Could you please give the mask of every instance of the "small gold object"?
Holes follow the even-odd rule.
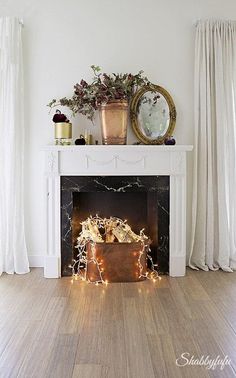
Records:
[[[86,130],[85,129],[84,138],[86,142],[86,145],[92,145],[93,143],[93,141],[92,134],[88,134],[90,133]]]
[[[93,138],[92,134],[88,134],[86,141],[86,144],[91,145],[93,144]]]
[[[55,128],[54,127],[55,144],[60,145],[69,145],[71,144],[72,132],[72,124],[68,122],[59,122],[61,123],[56,123],[54,124]]]

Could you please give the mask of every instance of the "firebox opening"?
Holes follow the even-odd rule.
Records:
[[[128,223],[131,225],[135,232],[142,228],[146,228],[147,224],[147,192],[134,193],[130,192],[121,193],[117,192],[100,192],[86,193],[80,192],[82,193],[73,193],[73,218],[75,217],[80,222],[91,215],[98,214],[101,218],[115,216],[123,219],[127,219]],[[80,225],[78,229],[81,229]]]
[[[169,269],[169,176],[164,176],[61,176],[61,270],[62,276],[69,276],[73,273],[70,267],[73,259],[77,257],[78,249],[75,248],[81,227],[80,222],[86,220],[90,215],[95,216],[97,213],[101,218],[114,216],[122,219],[126,219],[134,232],[139,233],[140,229],[145,228],[145,233],[152,241],[151,246],[153,261],[158,264],[158,271],[161,273],[168,273]]]

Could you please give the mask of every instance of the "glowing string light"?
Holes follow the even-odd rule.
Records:
[[[102,218],[97,215],[94,217],[91,216],[81,223],[82,229],[77,239],[78,243],[76,247],[78,250],[77,260],[73,258],[73,264],[69,265],[72,270],[72,274],[75,279],[79,278],[83,281],[92,282],[97,285],[100,283],[107,285],[108,281],[103,278],[104,271],[103,264],[103,260],[97,259],[96,254],[96,247],[95,249],[96,242],[104,242],[100,230],[105,230],[104,238],[110,241],[111,235],[106,235],[107,230],[113,233],[114,237],[120,242],[141,242],[141,248],[138,253],[137,264],[137,274],[138,278],[146,278],[150,279],[154,282],[160,278],[156,269],[157,264],[154,264],[149,252],[151,252],[149,239],[145,234],[143,229],[141,230],[139,235],[135,234],[127,223],[127,220],[123,221],[122,219],[116,217]],[[88,264],[92,263],[95,264],[98,272],[99,279],[95,281],[90,281],[87,274]],[[146,255],[146,260],[149,260],[151,264],[151,268],[150,272],[144,272],[144,267],[142,263],[143,255]],[[88,257],[87,248],[89,242],[91,245],[92,256]]]

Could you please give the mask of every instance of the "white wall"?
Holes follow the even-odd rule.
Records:
[[[43,145],[53,142],[53,126],[46,105],[51,99],[71,95],[74,84],[82,78],[87,79],[91,78],[90,64],[100,65],[107,72],[136,72],[142,68],[151,81],[164,87],[171,93],[177,107],[177,126],[174,134],[179,144],[193,144],[193,76],[194,54],[194,22],[201,18],[213,18],[236,19],[236,0],[145,0],[85,0],[52,0],[48,1],[42,0],[1,0],[0,7],[0,15],[15,15],[23,18],[25,26],[24,30],[26,109],[26,127],[27,131],[26,150],[26,226],[29,255],[42,255],[45,251],[45,210],[43,204],[44,181],[43,176],[43,155],[40,151]],[[84,118],[79,117],[73,122],[74,136],[78,136],[88,124]],[[191,217],[191,158],[189,162],[188,225]],[[99,135],[99,124],[91,129],[93,134]],[[133,141],[134,137],[130,131],[129,142]],[[188,246],[190,229],[188,226]]]

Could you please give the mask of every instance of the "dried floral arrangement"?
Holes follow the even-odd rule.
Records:
[[[70,98],[65,97],[58,100],[54,99],[47,105],[52,108],[59,105],[68,107],[74,115],[78,113],[85,115],[89,120],[93,121],[96,110],[98,110],[101,104],[116,100],[125,100],[129,102],[131,98],[134,94],[141,86],[150,84],[149,80],[143,75],[143,71],[140,71],[136,74],[127,73],[123,74],[119,73],[106,74],[101,72],[101,67],[93,65],[91,66],[94,76],[91,83],[87,83],[83,78],[78,85],[78,82],[74,87],[74,95]]]
[[[70,266],[74,277],[89,281],[87,278],[87,268],[89,263],[93,262],[96,266],[99,273],[99,279],[94,284],[103,283],[108,283],[103,277],[103,272],[100,267],[101,263],[97,260],[94,247],[96,243],[111,243],[116,242],[125,243],[140,242],[142,246],[139,253],[138,260],[139,277],[149,278],[154,281],[160,278],[156,269],[157,265],[153,263],[152,257],[147,252],[147,258],[151,262],[151,267],[150,271],[143,274],[143,267],[141,263],[141,258],[146,248],[150,253],[150,240],[145,234],[143,229],[141,230],[139,235],[135,234],[127,223],[127,221],[116,217],[102,218],[97,215],[93,217],[91,216],[81,223],[82,229],[77,239],[78,243],[76,247],[78,251],[77,259],[73,259],[73,265]],[[88,257],[86,247],[89,242],[92,246],[92,257]]]

